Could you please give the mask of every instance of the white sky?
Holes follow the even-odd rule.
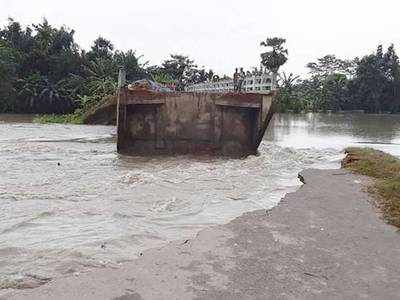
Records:
[[[9,16],[25,25],[40,22],[44,16],[53,25],[65,25],[76,30],[75,40],[84,48],[88,49],[94,39],[100,35],[112,41],[117,49],[134,49],[152,64],[159,64],[171,53],[188,54],[198,65],[210,68],[219,73],[231,74],[236,66],[248,68],[259,65],[259,55],[262,49],[258,43],[267,37],[280,36],[288,39],[289,61],[283,69],[288,72],[306,73],[305,64],[327,54],[335,54],[340,57],[355,57],[370,53],[381,43],[386,47],[391,43],[400,44],[400,0],[382,0],[378,1],[366,0],[249,0],[245,1],[229,0],[141,0],[96,1],[72,0],[67,1],[47,0],[0,0],[0,25],[5,25]]]

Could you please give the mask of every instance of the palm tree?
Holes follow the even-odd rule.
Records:
[[[37,73],[35,73],[27,77],[19,80],[18,79],[19,89],[18,97],[19,96],[29,101],[25,104],[31,112],[45,112],[43,113],[52,112],[61,113],[69,111],[73,108],[73,96],[74,92],[72,88],[67,85],[67,79],[63,79],[54,83],[47,78]]]
[[[271,71],[273,75],[272,82],[272,90],[276,90],[276,81],[279,69],[283,65],[287,62],[288,50],[283,47],[283,44],[287,41],[282,38],[273,37],[275,38],[267,38],[266,41],[262,41],[260,45],[264,47],[272,48],[272,50],[265,52],[261,54],[261,61],[262,65],[266,67],[270,71]]]
[[[141,60],[143,57],[142,55],[136,56],[136,51],[130,50],[126,52],[120,51],[116,51],[114,55],[114,62],[119,66],[123,66],[127,72],[126,76],[128,81],[135,81],[147,77],[147,75],[144,68],[148,65],[148,61],[142,63]]]
[[[299,75],[295,76],[293,73],[289,73],[289,75],[288,76],[285,72],[281,72],[283,73],[279,74],[279,86],[281,86],[285,88],[290,89],[292,88],[294,84],[300,77]]]

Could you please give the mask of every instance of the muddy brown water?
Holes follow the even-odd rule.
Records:
[[[15,287],[22,283],[35,281],[42,282],[47,278],[82,272],[107,265],[116,265],[135,258],[144,249],[161,245],[169,241],[193,236],[204,227],[224,223],[248,211],[275,206],[286,193],[294,191],[300,186],[296,173],[306,168],[338,168],[344,147],[353,145],[373,147],[400,156],[400,115],[331,115],[317,114],[297,115],[284,114],[276,115],[259,150],[260,155],[241,159],[187,156],[148,158],[120,156],[116,152],[114,127],[77,125],[44,125],[30,123],[31,117],[0,116],[0,287]]]

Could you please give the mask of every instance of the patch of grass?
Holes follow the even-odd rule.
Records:
[[[378,207],[382,210],[384,218],[388,223],[400,228],[400,159],[397,158],[381,151],[367,148],[347,148],[345,151],[347,155],[346,156],[342,163],[342,167],[357,173],[368,176],[376,179],[373,185],[369,190],[376,195]]]
[[[46,115],[42,115],[35,117],[33,121],[37,123],[43,123],[41,124],[52,123],[56,123],[67,124],[65,123],[74,124],[83,124],[83,118],[82,114],[74,113],[75,114],[60,115],[52,114]]]

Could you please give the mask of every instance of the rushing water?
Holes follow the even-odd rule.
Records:
[[[0,116],[0,286],[6,286],[14,282],[81,272],[91,268],[117,264],[134,258],[144,249],[160,245],[168,241],[191,236],[206,226],[223,223],[247,211],[274,207],[286,193],[296,190],[300,185],[296,173],[305,168],[338,168],[343,148],[350,145],[365,145],[381,149],[400,156],[400,116],[344,115],[276,115],[260,148],[260,155],[237,160],[221,158],[184,156],[156,158],[124,157],[115,152],[115,127],[66,125],[39,125]]]

